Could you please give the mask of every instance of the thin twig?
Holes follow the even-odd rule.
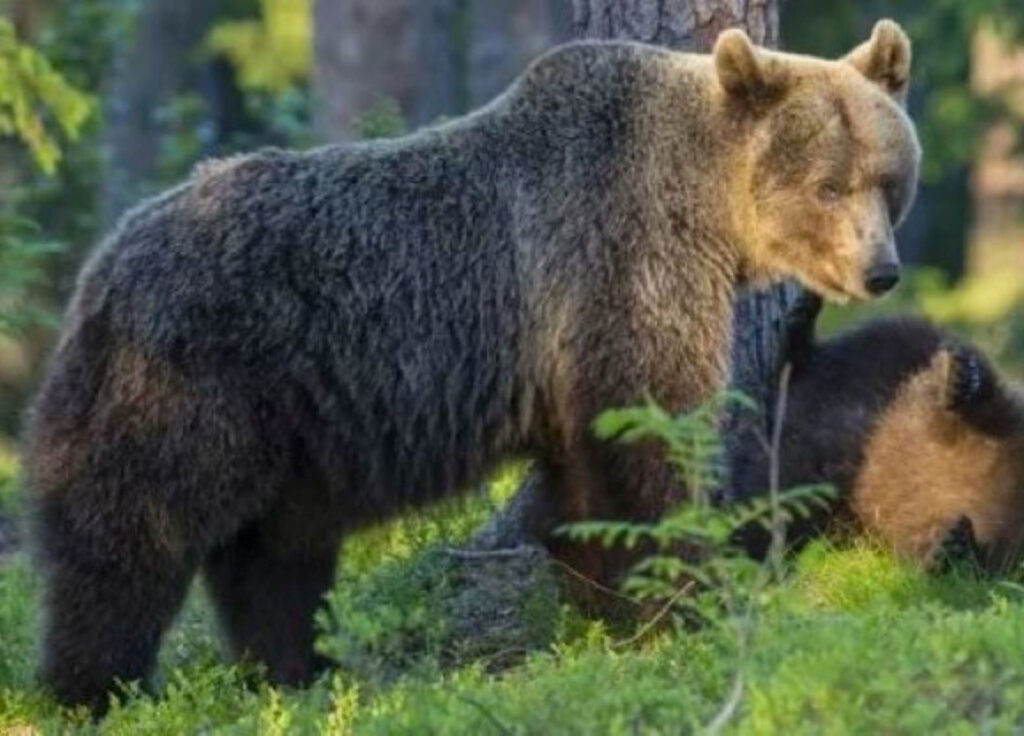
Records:
[[[721,708],[706,728],[705,733],[711,735],[720,733],[723,729],[733,717],[742,698],[744,689],[743,675],[738,670],[733,680],[729,696]]]
[[[510,736],[514,732],[506,726],[498,719],[483,705],[471,698],[460,693],[456,693],[457,698],[477,709],[497,730],[501,734]]]
[[[789,384],[793,366],[787,362],[780,372],[778,396],[775,407],[769,454],[769,495],[771,511],[771,540],[768,560],[762,567],[752,588],[753,595],[748,598],[750,602],[739,621],[738,644],[740,665],[735,674],[729,695],[705,730],[707,734],[719,734],[734,716],[743,696],[744,686],[742,663],[749,655],[751,633],[754,627],[754,617],[757,598],[772,577],[780,578],[782,556],[785,540],[784,530],[781,523],[780,505],[781,443],[783,427],[787,411]]]
[[[776,578],[781,577],[781,561],[785,540],[784,530],[781,521],[779,494],[781,442],[783,427],[787,410],[789,384],[792,371],[792,364],[788,362],[782,368],[779,380],[779,389],[772,430],[771,452],[769,459],[769,487],[771,511],[771,541],[769,551],[769,560]]]
[[[502,558],[523,557],[536,553],[539,548],[528,545],[522,545],[512,548],[505,548],[490,550],[478,550],[462,549],[451,547],[444,547],[443,550],[446,555],[460,559],[476,560]]]
[[[514,656],[525,656],[530,650],[523,646],[517,646],[515,647],[507,647],[486,655],[479,657],[477,661],[487,665],[503,657]]]
[[[634,634],[626,639],[614,643],[613,646],[617,648],[623,648],[631,645],[640,639],[658,623],[671,609],[680,598],[694,587],[694,581],[690,580],[685,584],[674,594],[669,599],[657,613],[651,618]]]
[[[561,560],[551,559],[551,563],[563,569],[585,584],[595,589],[619,599],[630,603],[638,607],[643,607],[644,603],[638,599],[625,595],[594,580],[584,575]]]

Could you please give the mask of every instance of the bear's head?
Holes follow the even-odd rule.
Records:
[[[794,276],[807,287],[837,302],[885,294],[898,282],[900,265],[893,233],[906,214],[916,191],[920,151],[914,128],[904,109],[911,62],[911,41],[896,23],[885,20],[877,22],[870,39],[836,62],[756,48],[741,30],[726,30],[717,40],[713,57],[727,115],[747,132],[740,149],[739,175],[732,181],[733,210],[738,213],[737,227],[745,252],[748,277],[757,283]]]

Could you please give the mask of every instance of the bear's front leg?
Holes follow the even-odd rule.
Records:
[[[541,344],[542,405],[545,410],[547,461],[551,468],[559,518],[565,523],[587,520],[655,522],[674,504],[686,500],[687,492],[668,461],[665,444],[654,440],[628,443],[615,439],[601,439],[594,433],[594,420],[608,409],[642,405],[650,398],[670,414],[692,411],[727,386],[732,321],[731,292],[724,289],[705,292],[671,272],[672,264],[636,264],[630,277],[590,285],[586,296],[573,301],[575,310],[557,322],[560,329]],[[606,587],[616,587],[633,563],[652,553],[653,549],[602,549],[596,542],[584,545],[568,542],[564,536],[554,535],[552,552],[585,576]]]
[[[686,491],[667,459],[666,447],[659,441],[624,442],[619,439],[601,439],[594,433],[594,419],[607,409],[641,404],[646,393],[668,411],[675,413],[692,409],[700,403],[700,397],[689,397],[687,374],[670,364],[657,361],[607,361],[604,370],[590,365],[590,382],[585,381],[566,394],[576,400],[562,405],[559,415],[564,419],[562,449],[557,457],[547,459],[549,486],[554,496],[555,515],[562,524],[590,520],[646,523],[657,521],[671,505],[686,499]],[[577,577],[594,582],[586,599],[605,599],[609,594],[601,588],[616,587],[634,563],[655,551],[643,546],[629,550],[619,547],[606,549],[597,541],[582,543],[569,540],[563,533],[556,533],[550,538],[549,549],[556,558],[572,568]],[[616,366],[627,366],[629,371],[616,371]]]
[[[808,360],[814,349],[816,321],[823,307],[823,301],[820,296],[805,289],[787,312],[785,318],[785,328],[782,334],[777,373],[780,373],[786,362],[798,367]]]
[[[938,542],[928,555],[924,562],[925,569],[930,572],[939,574],[948,572],[960,564],[966,563],[979,566],[984,556],[982,548],[976,538],[972,521],[967,515],[961,515],[944,533]]]
[[[551,488],[555,494],[558,517],[565,524],[586,520],[644,522],[656,521],[672,503],[679,500],[683,494],[665,457],[664,448],[654,443],[627,445],[581,437],[579,444],[571,449],[563,462],[550,469]],[[572,596],[585,606],[606,610],[617,605],[618,599],[614,593],[632,566],[655,551],[650,545],[642,544],[629,550],[621,546],[605,547],[597,540],[582,542],[572,540],[557,530],[548,540],[549,553],[562,565],[569,568],[567,578]]]

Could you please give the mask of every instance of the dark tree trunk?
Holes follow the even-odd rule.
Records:
[[[45,0],[13,0],[6,9],[7,16],[14,26],[17,36],[23,41],[30,41],[35,35],[47,13],[51,10],[50,3]]]
[[[223,0],[205,0],[201,2],[182,2],[178,0],[150,0],[143,4],[135,21],[133,39],[119,52],[107,104],[109,167],[104,185],[102,212],[104,223],[109,226],[126,207],[130,206],[155,186],[160,160],[160,138],[163,131],[158,111],[181,92],[189,88],[198,69],[194,52],[223,8]]]
[[[460,37],[469,0],[316,0],[314,7],[314,64],[313,83],[315,100],[314,127],[321,140],[346,140],[358,137],[357,121],[383,100],[396,102],[404,121],[414,127],[430,122],[443,114],[454,114],[465,106],[465,90],[460,81],[464,42]]]
[[[634,0],[572,0],[574,15],[574,26],[577,36],[589,38],[609,38],[641,41],[683,50],[703,52],[709,51],[718,34],[728,27],[743,27],[757,44],[774,47],[778,41],[778,4],[776,0]]]
[[[778,0],[572,0],[574,33],[581,38],[611,38],[644,41],[687,51],[708,52],[721,30],[736,26],[744,28],[755,42],[772,48],[778,44]],[[737,305],[733,351],[732,387],[745,393],[758,403],[761,412],[737,411],[724,418],[723,423],[727,446],[744,433],[751,432],[770,436],[770,408],[776,402],[774,373],[781,316],[795,295],[796,287],[784,286],[769,291],[744,294]],[[513,500],[478,536],[477,543],[484,547],[508,547],[542,539],[555,521],[550,513],[541,473],[531,471]]]
[[[461,114],[494,98],[539,52],[571,36],[571,13],[567,0],[316,0],[314,15],[314,62],[315,130],[321,140],[348,140],[359,136],[357,121],[385,99],[396,102],[404,123],[413,128],[433,122],[440,117]]]
[[[571,5],[565,0],[475,0],[471,6],[467,55],[468,88],[470,107],[476,107],[488,101],[501,91],[539,54],[548,48],[573,37]]]

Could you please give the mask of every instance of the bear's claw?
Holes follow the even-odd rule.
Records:
[[[992,382],[988,366],[976,352],[965,347],[956,345],[948,345],[944,348],[949,352],[950,361],[945,392],[945,407],[954,411],[980,403],[989,395]]]

